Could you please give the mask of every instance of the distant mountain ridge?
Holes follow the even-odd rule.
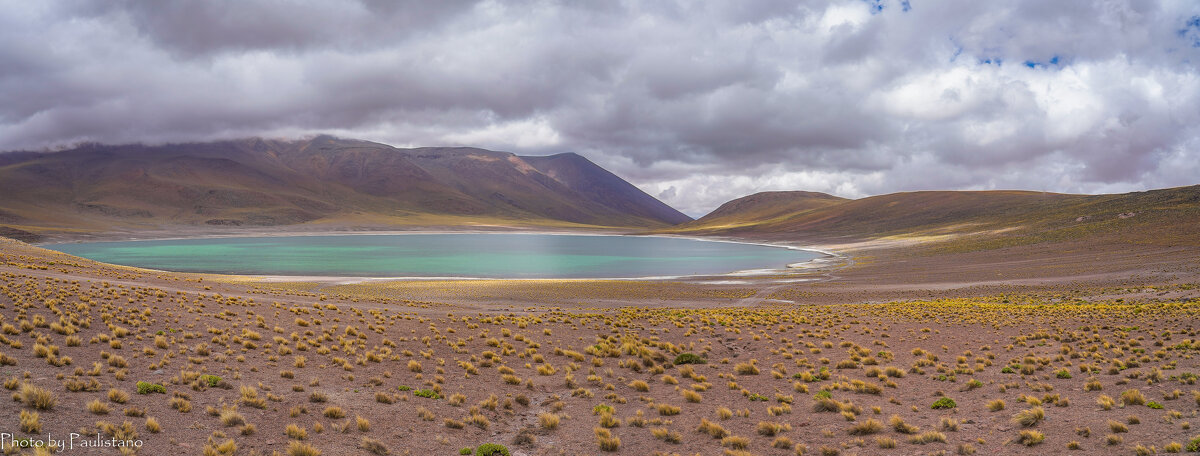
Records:
[[[886,238],[904,238],[957,244],[964,249],[996,248],[1013,245],[1079,240],[1160,245],[1200,245],[1200,185],[1120,194],[1082,195],[1024,191],[925,191],[896,193],[850,200],[812,192],[764,192],[733,200],[700,219],[657,231],[679,234],[748,236],[812,241],[824,243]]]
[[[255,139],[151,146],[137,145],[88,145],[64,151],[43,153],[15,152],[0,155],[0,223],[17,230],[100,229],[110,226],[137,228],[182,225],[215,226],[270,226],[348,220],[358,222],[439,225],[478,219],[481,223],[651,228],[683,223],[692,219],[575,153],[531,158],[469,147],[404,149],[366,141],[321,136],[295,141]]]

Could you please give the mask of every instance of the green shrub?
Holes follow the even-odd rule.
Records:
[[[825,398],[827,399],[832,397],[832,393],[828,390],[821,390],[814,394],[814,398]]]
[[[593,414],[610,413],[610,414],[614,412],[614,408],[606,404],[598,404],[593,409]]]
[[[1064,368],[1056,372],[1056,377],[1060,379],[1068,379],[1073,378],[1071,374],[1068,370]]]
[[[463,455],[468,456],[472,454],[473,452],[473,448],[469,447],[464,447],[459,450],[459,455]]]
[[[681,353],[674,359],[673,364],[679,365],[682,364],[706,364],[705,360],[699,356],[692,353]]]
[[[1003,368],[1002,368],[1001,372],[1004,373],[1014,373],[1015,371],[1011,366],[1007,366]]]
[[[398,390],[403,391],[408,391],[412,390],[412,388],[408,386],[402,385],[400,386],[398,386]]]
[[[478,456],[510,456],[510,452],[504,445],[491,443],[486,443],[476,448],[475,455]]]
[[[137,394],[165,393],[167,391],[163,385],[141,381],[136,382]]]
[[[1161,404],[1154,401],[1150,401],[1146,404],[1149,408],[1156,409],[1162,409],[1163,407]]]
[[[438,393],[430,389],[420,389],[422,390],[417,390],[412,393],[416,396],[434,399],[439,399],[442,397]]]
[[[1186,450],[1190,452],[1200,452],[1200,436],[1196,436],[1186,445]]]
[[[933,403],[931,406],[932,409],[951,409],[956,407],[956,403],[953,399],[946,397],[942,397]]]
[[[206,384],[211,387],[215,387],[221,382],[222,378],[215,375],[206,374],[199,377],[200,382]]]

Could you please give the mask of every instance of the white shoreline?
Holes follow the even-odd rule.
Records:
[[[116,265],[155,271],[191,274],[206,274],[233,277],[256,279],[264,283],[278,283],[312,281],[346,284],[398,281],[446,281],[450,280],[473,281],[498,280],[525,281],[603,281],[672,280],[712,278],[716,279],[745,278],[783,274],[801,271],[815,271],[834,266],[846,256],[815,246],[801,246],[744,240],[663,234],[644,235],[623,233],[604,233],[561,231],[432,230],[405,230],[401,231],[351,231],[223,234],[203,234],[192,236],[135,238],[95,241],[81,240],[32,244],[44,248],[54,245],[208,239],[302,237],[357,235],[362,236],[382,235],[477,234],[547,235],[606,237],[652,237],[761,246],[816,253],[822,255],[807,261],[787,264],[782,268],[764,268],[734,271],[718,274],[673,275],[661,276],[627,277],[539,278],[468,277],[452,276],[405,276],[385,277],[363,276],[315,276],[272,274],[263,275],[201,272],[171,271],[124,265]],[[809,278],[799,279],[795,282],[813,281]]]

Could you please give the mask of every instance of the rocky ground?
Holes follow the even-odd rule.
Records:
[[[773,276],[679,281],[519,281],[423,282],[267,281],[257,278],[169,273],[103,265],[0,239],[0,379],[14,397],[0,406],[0,434],[11,434],[6,451],[16,444],[71,438],[136,443],[141,447],[95,449],[75,442],[67,454],[454,454],[489,443],[503,444],[514,454],[1054,454],[1145,454],[1184,451],[1200,433],[1190,427],[1200,408],[1200,336],[1200,273],[1195,249],[1084,245],[1029,246],[980,252],[949,253],[903,245],[827,246],[843,255],[828,268]]]

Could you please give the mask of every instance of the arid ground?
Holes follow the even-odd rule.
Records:
[[[297,280],[170,273],[98,264],[0,238],[0,380],[13,396],[0,407],[7,454],[36,451],[10,446],[79,436],[65,454],[461,454],[488,443],[505,445],[512,454],[848,455],[853,454],[1141,454],[1195,451],[1200,431],[1190,427],[1200,408],[1200,248],[1077,242],[958,252],[902,241],[822,243],[838,255],[821,266],[773,276],[700,278],[683,281],[357,281],[322,277]],[[101,441],[141,445],[95,449],[79,443]]]

